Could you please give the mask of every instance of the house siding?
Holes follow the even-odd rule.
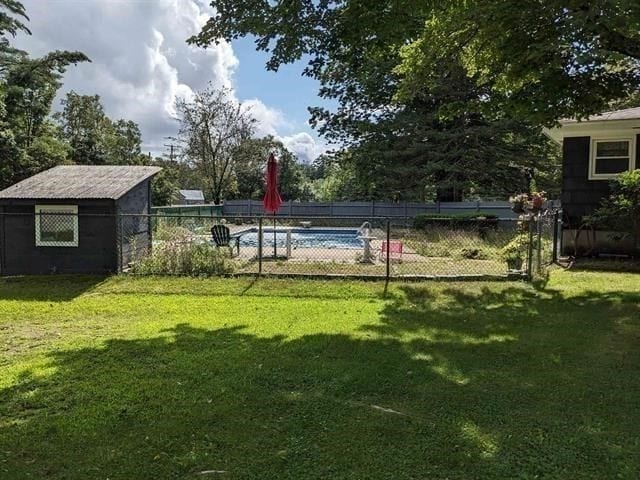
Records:
[[[562,192],[561,199],[564,213],[569,226],[579,226],[584,216],[592,213],[599,205],[602,199],[610,193],[609,180],[589,180],[589,162],[591,142],[591,137],[585,136],[583,137],[568,137],[564,139],[563,144]],[[640,162],[640,158],[636,152],[636,163]]]
[[[0,275],[10,275],[64,273],[105,273],[117,271],[116,261],[117,255],[113,238],[115,229],[114,206],[113,200],[3,200],[1,207],[3,212],[10,215],[3,215],[0,227],[0,256],[2,260]],[[78,247],[40,247],[35,245],[35,205],[77,205],[79,216],[78,228],[79,242]]]

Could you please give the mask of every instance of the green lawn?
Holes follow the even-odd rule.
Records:
[[[392,284],[386,298],[379,283],[230,279],[58,277],[0,280],[0,477],[4,479],[308,479],[636,479],[640,477],[640,274],[556,271],[543,289],[509,282]]]

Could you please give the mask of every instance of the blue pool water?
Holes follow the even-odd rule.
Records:
[[[299,229],[295,228],[291,230],[291,238],[293,248],[312,248],[345,249],[363,249],[363,242],[358,238],[359,234],[357,230],[339,229]],[[243,232],[239,232],[241,246],[250,247],[258,247],[258,230],[254,228]],[[264,228],[263,233],[263,247],[273,247],[274,241],[274,234],[273,229]],[[276,247],[285,247],[287,232],[278,230],[276,232]]]

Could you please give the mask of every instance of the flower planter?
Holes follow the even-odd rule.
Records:
[[[523,259],[521,258],[509,258],[511,259],[507,259],[507,266],[509,270],[518,271],[522,270],[523,263]]]

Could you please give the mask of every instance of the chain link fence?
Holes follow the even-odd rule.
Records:
[[[123,265],[121,270],[149,274],[260,274],[267,275],[375,278],[383,279],[398,278],[491,278],[500,277],[529,278],[542,271],[556,259],[559,221],[557,212],[515,219],[460,222],[453,219],[435,219],[417,229],[410,218],[354,217],[272,217],[254,216],[218,217],[153,215],[149,218],[151,242],[139,242],[140,226],[147,223],[136,217],[124,218],[121,238]],[[218,237],[211,229],[218,224]]]
[[[392,279],[451,278],[528,278],[544,272],[545,268],[556,260],[559,250],[559,213],[554,211],[518,219],[493,219],[467,221],[433,218],[417,227],[410,217],[288,217],[240,216],[222,218],[217,216],[108,214],[81,214],[70,210],[20,214],[0,214],[0,273],[5,274],[67,272],[126,272],[138,274],[215,275],[248,274]],[[20,272],[19,266],[35,260],[42,264],[31,271]]]

